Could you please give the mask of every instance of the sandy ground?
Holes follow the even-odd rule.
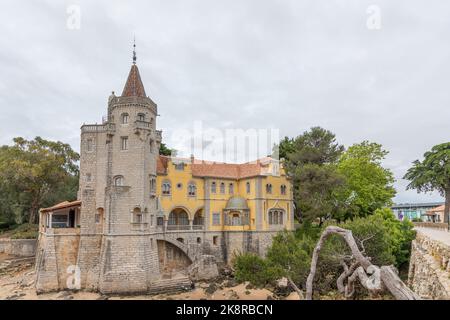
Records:
[[[34,288],[34,271],[33,267],[26,267],[0,275],[0,300],[10,299],[25,300],[95,300],[99,299],[120,300],[201,300],[267,300],[273,297],[273,293],[266,289],[246,289],[247,284],[245,283],[230,287],[224,287],[208,295],[205,291],[208,287],[210,283],[197,283],[196,288],[191,291],[177,294],[144,295],[132,296],[102,296],[101,294],[81,291],[73,293],[64,291],[37,295]],[[298,300],[298,297],[294,292],[285,299],[290,300]]]

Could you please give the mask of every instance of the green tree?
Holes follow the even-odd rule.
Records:
[[[412,167],[407,172],[403,178],[410,181],[406,189],[415,189],[419,192],[427,192],[438,191],[441,195],[445,197],[445,201],[444,220],[450,224],[449,213],[450,215],[450,142],[448,142],[433,146],[431,150],[425,153],[423,161],[415,160]]]
[[[171,156],[172,152],[172,150],[167,147],[166,144],[162,143],[160,145],[159,154],[162,155],[167,156]]]
[[[337,204],[334,194],[335,190],[343,185],[345,181],[343,177],[336,169],[336,163],[345,148],[336,142],[335,135],[329,131],[319,127],[313,127],[308,131],[297,137],[292,141],[286,138],[281,143],[287,151],[285,165],[289,176],[293,179],[294,193],[294,200],[296,207],[296,215],[303,219],[312,220],[319,218],[320,224],[335,211]]]
[[[284,139],[280,141],[281,142],[277,145],[275,145],[274,149],[277,149],[278,147],[278,153],[279,159],[287,159],[288,155],[291,153],[295,152],[294,142],[294,138],[284,137]]]
[[[396,192],[393,186],[395,180],[392,172],[382,166],[382,161],[388,153],[380,144],[363,141],[362,143],[354,144],[345,151],[340,158],[337,167],[338,172],[345,177],[345,186],[337,191],[336,195],[340,204],[339,211],[335,216],[338,220],[344,220],[358,216],[366,216],[373,213],[377,209],[391,205]]]
[[[38,210],[46,201],[59,193],[63,189],[69,185],[71,188],[70,194],[76,193],[75,181],[79,173],[77,163],[79,159],[79,154],[72,150],[70,146],[61,142],[50,141],[37,137],[33,140],[27,140],[21,137],[13,138],[14,146],[2,146],[0,149],[0,186],[6,187],[9,192],[10,205],[14,206],[20,214],[24,216],[25,220],[31,223],[36,223]]]

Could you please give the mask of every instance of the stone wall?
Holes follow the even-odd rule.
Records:
[[[412,289],[423,298],[428,299],[450,299],[450,247],[440,242],[431,239],[418,230],[416,239],[412,243],[412,249],[409,272],[408,282]]]
[[[10,255],[19,256],[25,257],[34,256],[36,251],[37,241],[36,239],[11,239],[0,239],[0,253],[5,253]]]

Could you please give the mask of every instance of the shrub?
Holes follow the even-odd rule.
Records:
[[[251,253],[244,253],[246,254],[241,254],[235,257],[234,265],[235,271],[235,277],[237,281],[241,282],[248,281],[255,285],[260,287],[264,286],[268,283],[277,279],[279,275],[279,270],[270,267],[266,260],[255,254]]]
[[[11,235],[11,239],[37,239],[38,237],[39,232],[39,228],[37,224],[24,224],[20,225],[12,231]]]

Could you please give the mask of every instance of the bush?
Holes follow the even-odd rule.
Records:
[[[10,234],[11,239],[36,239],[38,238],[39,230],[39,226],[36,224],[27,224],[29,223],[20,225],[12,231],[11,236]]]
[[[244,253],[246,254],[241,254],[235,257],[234,265],[235,271],[235,276],[236,280],[240,282],[248,281],[256,286],[260,287],[264,286],[268,283],[275,280],[279,277],[279,270],[270,267],[265,259],[255,254],[251,253]]]

